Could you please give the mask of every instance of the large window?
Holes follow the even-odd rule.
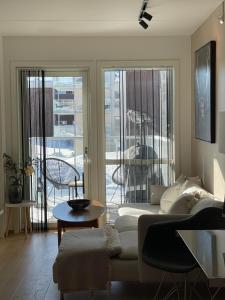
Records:
[[[135,203],[145,203],[150,201],[151,193],[151,185],[169,185],[173,177],[173,68],[155,68],[153,69],[111,69],[104,71],[105,89],[105,161],[106,191],[106,201],[109,213],[108,220],[113,221],[119,205],[131,205]]]

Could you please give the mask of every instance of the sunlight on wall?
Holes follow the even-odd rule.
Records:
[[[214,194],[222,200],[223,200],[225,193],[225,182],[224,177],[217,159],[215,158],[214,157],[213,164],[213,171],[214,177],[213,175],[214,180],[213,189]]]

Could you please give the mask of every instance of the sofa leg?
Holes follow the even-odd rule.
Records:
[[[60,294],[60,300],[64,300],[64,295],[61,291]]]

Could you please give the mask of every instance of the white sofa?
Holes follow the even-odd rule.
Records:
[[[140,206],[140,204],[127,205],[120,208],[120,215],[114,224],[118,232],[121,245],[121,252],[115,256],[110,258],[111,281],[133,281],[150,282],[159,281],[161,277],[161,271],[160,271],[145,264],[142,259],[142,248],[146,232],[151,224],[165,220],[171,220],[183,218],[195,213],[204,208],[210,206],[222,207],[223,202],[218,199],[199,186],[194,180],[183,180],[178,180],[170,187],[164,190],[163,194],[161,187],[157,187],[153,188],[154,195],[153,200],[153,204],[144,204]],[[57,259],[53,267],[53,277],[56,284],[60,279],[60,273],[57,267]],[[61,286],[60,289],[62,293],[69,292]]]
[[[175,181],[175,183],[169,187],[153,185],[150,187],[151,193],[151,198],[149,203],[127,203],[120,206],[119,211],[119,216],[130,216],[138,218],[140,215],[147,214],[193,214],[205,206],[210,205],[219,206],[221,205],[220,200],[210,193],[205,190],[202,186],[201,179],[198,177],[186,177],[182,175]],[[201,199],[209,199],[201,203],[200,202]],[[131,217],[128,222],[131,222]]]

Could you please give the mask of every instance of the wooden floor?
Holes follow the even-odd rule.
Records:
[[[57,253],[57,236],[56,232],[51,232],[47,233],[34,233],[29,235],[27,239],[22,235],[12,235],[5,239],[0,239],[0,300],[59,300],[59,294],[57,285],[53,283],[52,276],[52,266]],[[149,285],[137,283],[125,283],[113,282],[111,292],[109,295],[106,291],[100,291],[95,293],[94,297],[87,292],[82,292],[65,295],[65,300],[85,300],[89,299],[104,300],[152,300],[156,287],[153,285]],[[225,299],[223,295],[215,299]],[[208,299],[204,297],[203,299]]]

